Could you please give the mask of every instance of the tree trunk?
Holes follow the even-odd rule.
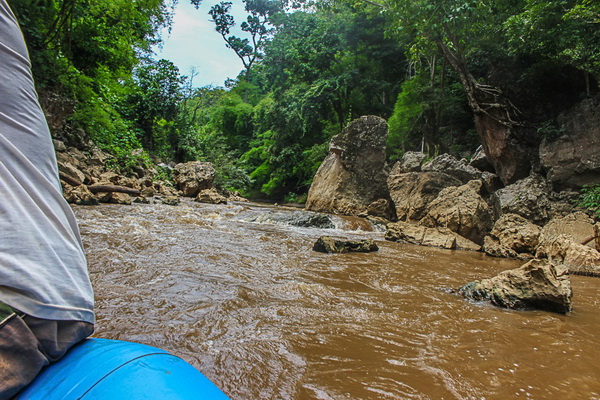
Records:
[[[519,121],[520,117],[518,111],[503,94],[499,88],[481,84],[471,75],[466,63],[459,54],[448,47],[442,39],[436,39],[435,43],[445,58],[458,75],[466,93],[469,105],[474,114],[475,127],[489,161],[494,167],[498,176],[504,184],[509,184],[529,175],[532,166],[537,158],[537,152],[528,140],[535,132]]]

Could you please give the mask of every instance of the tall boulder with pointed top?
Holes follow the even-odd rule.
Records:
[[[387,185],[387,174],[385,173],[386,143],[388,135],[388,128],[385,120],[376,116],[364,116],[352,122],[339,134],[333,137],[329,145],[329,153],[321,165],[315,176],[308,194],[306,208],[310,210],[350,215],[367,214],[374,214],[392,220],[395,216]],[[385,207],[381,207],[381,203],[385,203]],[[375,202],[378,206],[374,207]]]

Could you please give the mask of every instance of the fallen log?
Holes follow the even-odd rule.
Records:
[[[108,192],[119,192],[124,193],[135,196],[139,196],[141,194],[140,190],[122,186],[114,185],[106,185],[99,184],[95,185],[87,186],[91,193]]]
[[[65,174],[61,172],[59,172],[59,175],[60,179],[72,186],[74,186],[76,187],[81,185],[84,184],[77,179],[71,176]]]

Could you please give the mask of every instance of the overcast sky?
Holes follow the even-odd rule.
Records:
[[[226,48],[225,43],[220,34],[215,31],[214,25],[208,12],[213,5],[220,2],[216,0],[204,0],[198,10],[187,0],[179,0],[174,17],[171,32],[162,31],[163,47],[155,49],[157,59],[167,59],[174,63],[179,69],[182,75],[190,76],[192,66],[196,69],[197,74],[192,82],[195,87],[200,87],[208,85],[223,86],[226,78],[236,78],[243,68],[243,64],[231,49]],[[245,20],[245,13],[243,3],[239,0],[234,0],[232,9],[236,22],[236,27]],[[231,32],[237,35],[241,36],[240,32]]]

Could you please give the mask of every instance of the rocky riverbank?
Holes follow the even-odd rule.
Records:
[[[145,203],[156,202],[173,205],[178,205],[180,196],[193,197],[199,202],[215,204],[225,204],[228,200],[245,201],[239,194],[223,190],[219,191],[213,187],[215,175],[215,169],[211,163],[198,161],[170,166],[163,166],[173,175],[173,181],[158,179],[159,174],[156,169],[138,169],[128,176],[116,173],[108,167],[113,160],[112,156],[96,147],[90,147],[88,151],[82,151],[74,147],[67,147],[62,141],[54,140],[59,170],[64,196],[68,202],[80,205],[94,205],[102,203],[130,204],[134,202],[141,202]]]
[[[480,148],[470,161],[443,154],[427,162],[425,154],[409,152],[391,168],[385,162],[387,131],[386,121],[372,115],[353,121],[342,133],[331,139],[329,153],[316,175],[308,196],[307,209],[324,212],[368,216],[379,221],[386,220],[386,239],[442,248],[482,251],[491,256],[531,260],[547,264],[550,272],[559,266],[571,273],[600,276],[600,224],[593,214],[577,208],[578,191],[583,185],[600,183],[600,101],[591,99],[583,102],[561,118],[564,135],[552,141],[545,139],[540,147],[540,163],[527,177],[505,186],[495,173]],[[514,291],[506,290],[508,301],[493,301],[501,305],[546,304],[542,302],[514,301]],[[558,296],[569,303],[551,309],[570,310],[570,295]],[[586,122],[577,121],[585,111]],[[523,275],[514,272],[508,277]],[[462,293],[475,293],[472,289]],[[499,278],[493,282],[507,281]],[[547,276],[556,276],[552,271]],[[503,292],[494,287],[496,293]]]

